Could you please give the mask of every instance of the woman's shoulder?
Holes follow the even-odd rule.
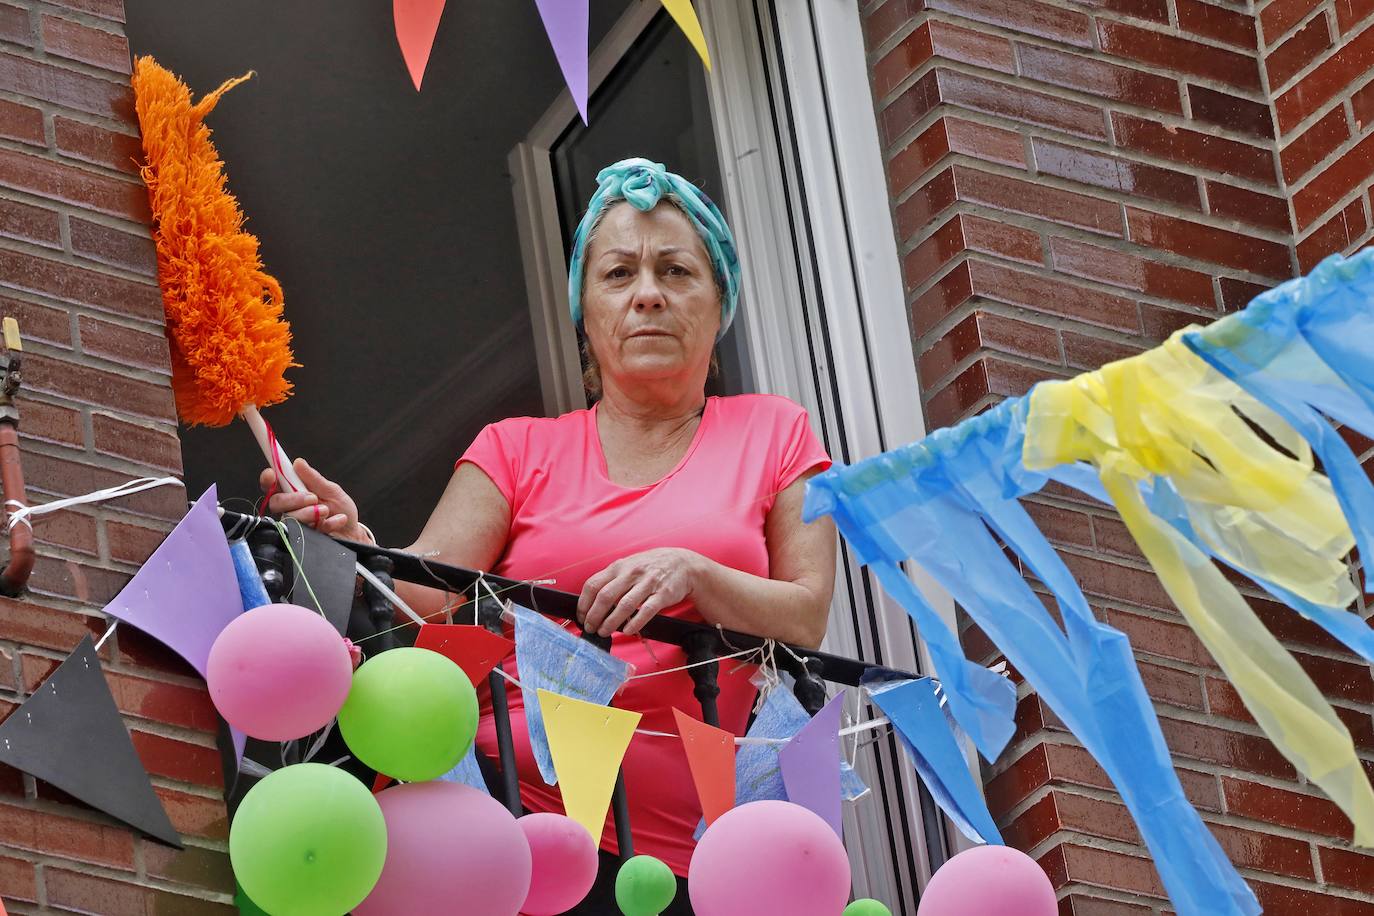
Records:
[[[753,423],[772,421],[790,424],[806,414],[806,410],[799,404],[786,397],[772,394],[741,394],[715,398],[719,413],[731,419]]]
[[[552,435],[563,429],[583,426],[590,411],[587,408],[568,412],[555,417],[540,417],[524,416],[510,417],[490,423],[486,429],[508,437],[520,437]]]

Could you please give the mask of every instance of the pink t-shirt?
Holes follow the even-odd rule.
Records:
[[[721,564],[763,577],[770,575],[764,523],[777,494],[810,469],[823,469],[831,463],[800,405],[770,394],[709,398],[694,438],[680,463],[656,484],[625,488],[610,481],[596,426],[596,407],[554,418],[513,418],[485,427],[459,461],[473,462],[491,478],[509,503],[512,520],[505,551],[493,572],[514,579],[556,579],[556,589],[579,593],[587,579],[619,558],[658,546],[690,549]],[[686,875],[701,810],[679,739],[635,735],[623,763],[637,852],[657,856],[680,875]],[[679,672],[628,682],[612,705],[642,713],[641,729],[677,733],[672,708],[701,717],[689,673]],[[520,691],[510,690],[510,709],[523,805],[533,811],[563,811],[557,789],[543,784],[530,750]],[[718,709],[722,728],[743,735],[755,692],[749,680],[754,668],[727,661],[720,665]],[[618,633],[613,636],[612,653],[632,664],[637,674],[682,666],[686,659],[680,648]],[[477,744],[494,761],[498,754],[489,698],[485,691]],[[663,612],[675,617],[702,620],[689,601]],[[617,851],[609,816],[601,847]],[[506,671],[518,677],[513,656],[505,662]]]

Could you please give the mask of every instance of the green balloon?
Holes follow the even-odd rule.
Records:
[[[647,855],[637,855],[624,862],[617,875],[615,887],[616,901],[624,916],[657,916],[671,904],[677,892],[676,878],[667,865],[655,857]]]
[[[339,729],[349,748],[359,760],[376,771],[406,782],[426,782],[448,773],[464,758],[474,739],[479,715],[475,690],[464,671],[447,657],[427,649],[404,647],[383,652],[364,663],[355,673],[350,692],[338,716]]]
[[[892,916],[890,909],[882,903],[874,899],[857,899],[849,904],[843,912],[843,916]]]
[[[339,916],[363,901],[379,879],[386,857],[386,827],[380,807],[366,787],[349,773],[323,764],[305,763],[285,767],[266,776],[247,793],[235,813],[230,834],[231,865],[244,895],[260,908],[277,916]]]

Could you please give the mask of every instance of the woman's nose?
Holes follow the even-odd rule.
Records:
[[[663,308],[665,304],[661,289],[655,280],[651,277],[642,277],[634,292],[633,305],[636,311],[659,310]]]

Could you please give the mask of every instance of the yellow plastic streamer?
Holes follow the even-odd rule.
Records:
[[[1221,559],[1260,573],[1271,582],[1318,603],[1341,608],[1356,596],[1343,560],[1354,541],[1325,476],[1314,470],[1310,449],[1287,424],[1193,354],[1181,341],[1180,332],[1159,348],[1067,381],[1042,383],[1031,393],[1023,457],[1026,468],[1038,471],[1081,460],[1096,465],[1105,490],[1175,604],[1229,678],[1262,729],[1296,768],[1331,797],[1354,822],[1356,844],[1374,845],[1374,791],[1358,761],[1350,734],[1309,676],[1271,634],[1205,552],[1151,510],[1140,486],[1165,477],[1182,498],[1189,521],[1201,540]]]
[[[699,54],[707,70],[711,70],[711,58],[699,20],[690,0],[661,0],[662,4]]]

